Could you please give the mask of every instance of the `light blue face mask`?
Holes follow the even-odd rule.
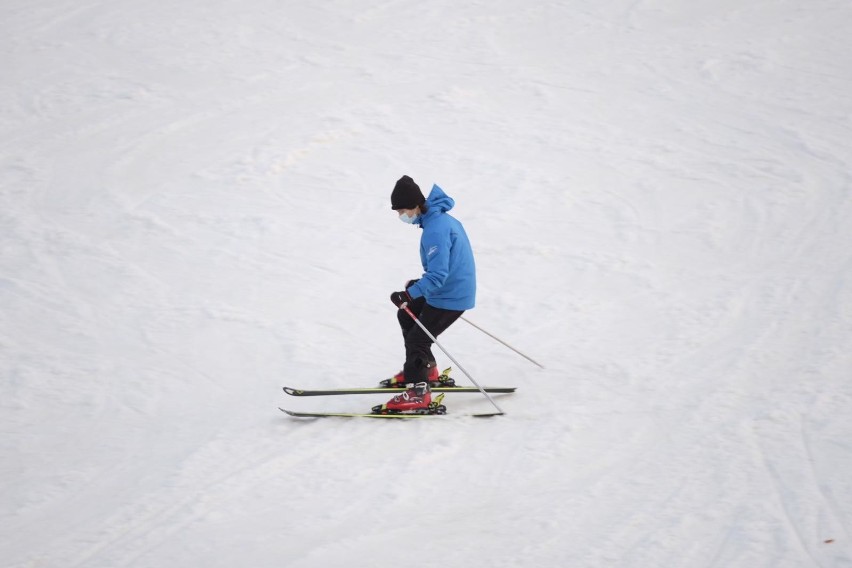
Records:
[[[412,224],[416,223],[419,219],[420,217],[419,215],[409,216],[408,215],[404,213],[400,213],[399,218],[401,221],[407,224]]]

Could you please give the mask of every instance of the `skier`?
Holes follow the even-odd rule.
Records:
[[[404,290],[391,293],[391,300],[399,309],[397,314],[404,338],[405,360],[403,370],[389,380],[390,384],[404,386],[407,390],[382,406],[382,410],[399,411],[413,411],[429,408],[431,401],[431,383],[438,384],[438,368],[431,350],[432,341],[402,307],[407,306],[435,338],[444,331],[466,311],[475,305],[476,279],[474,258],[469,240],[461,223],[448,213],[456,202],[434,183],[427,200],[411,177],[404,175],[396,183],[391,195],[391,206],[404,223],[421,226],[422,232],[420,243],[420,257],[424,272],[420,279],[408,280]]]

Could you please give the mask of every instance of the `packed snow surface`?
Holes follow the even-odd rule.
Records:
[[[188,0],[4,0],[0,16],[0,566],[18,568],[311,567],[850,567],[852,563],[852,7],[848,0],[634,0],[551,2]],[[402,367],[402,344],[389,294],[420,274],[417,229],[399,223],[388,202],[394,181],[405,173],[454,197],[478,259],[478,306],[465,317],[545,366],[538,367],[462,321],[441,336],[441,344],[479,384],[518,386],[515,395],[494,396],[506,416],[479,420],[458,416],[493,408],[480,394],[449,394],[447,418],[410,421],[293,419],[277,409],[363,411],[387,397],[291,398],[279,388],[371,386]],[[452,362],[436,348],[441,367]]]

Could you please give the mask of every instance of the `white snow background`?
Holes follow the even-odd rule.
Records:
[[[847,0],[390,1],[4,0],[0,9],[0,561],[2,567],[289,567],[849,567],[852,559],[852,6]],[[276,409],[364,411],[388,397],[291,398],[280,387],[372,386],[401,368],[402,344],[389,294],[420,273],[417,230],[401,224],[389,207],[390,190],[403,173],[427,190],[436,182],[452,196],[478,256],[479,304],[466,317],[544,364],[538,368],[462,321],[445,333],[441,342],[480,384],[519,386],[515,395],[495,397],[507,415],[493,419],[447,418],[421,421],[291,419]],[[491,408],[480,394],[451,394],[445,399],[452,416]]]

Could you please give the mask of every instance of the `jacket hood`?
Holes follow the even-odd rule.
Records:
[[[446,212],[452,209],[455,203],[453,199],[449,196],[437,185],[434,184],[426,200],[428,206],[428,210],[425,216],[426,220],[433,215]]]

